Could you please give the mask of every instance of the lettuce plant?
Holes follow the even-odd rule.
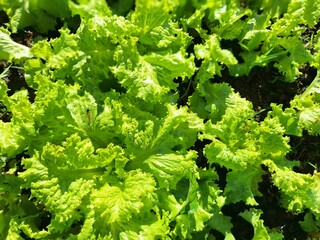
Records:
[[[213,239],[218,231],[227,239],[234,239],[232,217],[223,213],[223,206],[243,201],[247,208],[238,215],[253,226],[253,239],[284,239],[282,231],[265,226],[257,198],[262,196],[258,186],[264,175],[269,171],[273,183],[280,191],[279,204],[294,214],[306,212],[302,227],[310,236],[320,229],[320,173],[306,174],[294,172],[294,167],[299,165],[299,161],[289,161],[286,156],[290,151],[289,136],[301,136],[303,131],[315,136],[320,134],[320,77],[319,73],[303,94],[295,96],[288,108],[273,102],[265,119],[257,123],[252,104],[226,83],[211,83],[226,68],[231,76],[248,75],[253,67],[273,64],[283,75],[283,81],[292,82],[300,75],[300,67],[307,63],[318,69],[320,41],[315,35],[315,55],[305,46],[300,36],[306,30],[315,26],[320,18],[320,1],[303,0],[269,1],[244,1],[174,0],[155,1],[147,0],[123,0],[108,4],[101,0],[58,0],[54,2],[38,0],[18,1],[0,0],[0,8],[9,16],[9,22],[0,29],[0,59],[23,65],[26,82],[35,92],[34,100],[26,88],[10,94],[6,81],[0,80],[0,101],[12,115],[11,121],[0,121],[0,165],[2,169],[0,180],[0,238],[5,239]],[[30,48],[13,41],[10,35],[29,27],[38,33]],[[225,188],[221,186],[217,166],[227,169]],[[234,42],[241,50],[223,48],[225,42]],[[205,157],[206,167],[198,165],[200,156]],[[56,29],[59,37],[46,37]],[[195,147],[200,141],[202,148]],[[6,78],[6,71],[0,77]]]

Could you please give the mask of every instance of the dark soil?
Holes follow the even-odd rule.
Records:
[[[303,74],[294,82],[290,83],[283,81],[283,78],[279,72],[271,64],[266,67],[254,67],[250,72],[249,76],[235,77],[230,76],[226,68],[222,74],[222,77],[216,77],[211,81],[218,83],[223,82],[227,82],[234,88],[236,92],[239,92],[241,96],[252,102],[254,110],[257,112],[265,110],[256,116],[256,121],[261,121],[265,118],[270,107],[271,103],[283,104],[283,107],[286,108],[290,106],[290,102],[296,94],[301,94],[305,89],[312,82],[316,75],[316,69],[309,66],[305,66],[302,68]]]
[[[33,102],[35,97],[35,93],[34,89],[30,88],[26,82],[24,76],[24,72],[22,66],[18,65],[19,66],[11,65],[9,62],[0,60],[0,73],[4,71],[5,71],[5,69],[9,68],[9,69],[5,78],[4,79],[7,85],[9,90],[7,92],[9,96],[13,95],[16,91],[23,89],[27,89],[29,94],[29,98],[30,102]],[[1,103],[0,101],[0,114],[1,112]],[[4,118],[8,119],[9,115]],[[4,113],[8,114],[8,111]]]
[[[9,22],[9,18],[6,13],[6,12],[1,10],[0,13],[0,27],[6,26],[4,25]]]
[[[261,197],[257,197],[256,199],[259,205],[258,208],[264,212],[261,217],[264,221],[264,225],[270,228],[275,229],[280,232],[285,236],[285,239],[291,239],[302,240],[307,239],[307,233],[303,231],[298,221],[304,221],[304,213],[295,215],[287,211],[286,209],[279,205],[279,201],[281,197],[280,191],[277,187],[272,184],[272,179],[271,175],[265,167],[266,175],[263,176],[263,179],[259,186],[259,191],[264,195]]]
[[[292,160],[296,160],[300,162],[302,164],[298,167],[295,167],[294,170],[299,173],[308,174],[313,174],[317,171],[318,173],[320,170],[320,141],[318,136],[311,136],[306,133],[308,132],[304,132],[302,137],[298,137],[292,136],[290,138],[290,144],[292,148],[291,152],[287,155],[287,159]]]

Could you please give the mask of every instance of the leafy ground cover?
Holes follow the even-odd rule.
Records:
[[[52,3],[41,1],[0,1],[0,130],[0,166],[2,170],[0,181],[0,236],[4,239],[313,239],[319,238],[320,218],[319,172],[320,146],[320,77],[318,73],[320,40],[318,35],[320,12],[320,2],[304,0],[270,1],[179,1],[175,0],[155,1],[139,0],[101,1],[72,1],[62,0]]]

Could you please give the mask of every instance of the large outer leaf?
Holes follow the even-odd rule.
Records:
[[[262,211],[255,209],[250,209],[240,213],[241,218],[242,217],[252,224],[254,228],[254,235],[252,239],[255,240],[263,239],[274,240],[279,240],[283,239],[283,235],[281,233],[274,231],[269,231],[264,225],[264,221],[261,219]]]
[[[42,32],[46,32],[49,30],[54,30],[56,23],[57,25],[56,18],[68,18],[71,14],[68,7],[68,0],[58,0],[53,3],[52,1],[38,0],[24,0],[26,1],[18,0],[12,1],[4,0],[0,0],[0,9],[7,11],[10,18],[10,26],[13,32],[16,32],[20,29],[30,26],[34,26],[38,31]]]
[[[0,99],[6,106],[8,111],[11,111],[12,115],[11,122],[6,122],[0,121],[0,157],[13,157],[23,151],[30,142],[30,138],[34,135],[35,131],[34,125],[33,112],[31,105],[28,99],[28,94],[26,90],[20,91],[14,94],[9,98],[7,94],[8,89],[4,81],[1,78],[0,83]]]
[[[320,116],[320,75],[319,71],[316,77],[303,94],[296,96],[290,103],[292,109],[297,109],[297,115],[299,120],[298,123],[299,127],[302,129],[308,130],[309,133],[313,135],[320,135],[320,124],[319,120]]]
[[[13,59],[16,60],[21,60],[32,57],[32,53],[31,53],[29,48],[21,44],[15,42],[10,38],[9,31],[5,30],[2,26],[0,29],[0,59],[3,60],[7,60],[12,61]]]
[[[86,206],[84,199],[92,190],[96,183],[96,179],[101,178],[106,170],[104,168],[112,168],[109,164],[120,155],[116,147],[111,146],[105,149],[97,150],[97,155],[94,154],[94,149],[89,141],[83,141],[76,135],[72,135],[62,146],[58,146],[51,144],[47,144],[43,149],[41,153],[36,152],[33,157],[24,159],[23,162],[27,170],[19,175],[25,182],[23,186],[26,188],[31,188],[31,195],[36,198],[53,214],[53,218],[49,227],[49,232],[62,232],[69,228],[73,222],[80,220],[82,218],[80,212],[75,214],[76,210]]]
[[[140,170],[136,170],[132,171],[129,171],[123,182],[116,181],[103,185],[101,189],[95,190],[92,194],[92,205],[96,212],[96,216],[100,219],[96,224],[106,225],[107,224],[115,236],[120,229],[117,230],[117,225],[125,224],[129,222],[135,223],[131,219],[138,214],[145,215],[143,214],[149,215],[148,214],[155,204],[156,198],[155,189],[156,191],[156,184],[151,174],[144,173]],[[99,231],[107,233],[109,229],[102,229]]]
[[[196,167],[194,162],[196,158],[196,152],[190,152],[186,156],[175,154],[163,154],[153,155],[143,162],[145,164],[149,167],[159,183],[159,188],[175,189],[177,182],[183,178],[189,178],[192,173],[194,172]]]
[[[297,173],[285,167],[279,167],[271,161],[265,161],[265,163],[269,168],[272,173],[273,180],[275,185],[281,190],[282,196],[281,201],[284,207],[291,211],[296,212],[302,212],[306,209],[310,209],[318,221],[320,220],[320,212],[319,208],[320,200],[320,180],[319,173],[313,174],[315,175]]]

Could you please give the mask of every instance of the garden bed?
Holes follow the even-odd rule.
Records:
[[[0,166],[2,170],[0,181],[0,238],[46,239],[182,239],[319,239],[320,218],[319,209],[320,123],[319,26],[320,11],[312,6],[320,6],[320,1],[288,1],[271,5],[266,1],[230,1],[226,3],[212,3],[208,1],[98,1],[94,3],[62,0],[55,6],[37,1],[29,6],[7,5],[0,0],[0,69],[1,78],[0,93]]]

